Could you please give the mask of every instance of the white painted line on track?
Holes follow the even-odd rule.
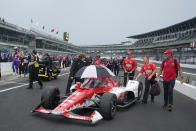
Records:
[[[68,74],[70,73],[65,73],[58,76],[63,76]]]
[[[9,89],[0,90],[0,93],[3,92],[15,89],[20,88],[29,84],[22,84],[24,85],[20,85],[15,87],[7,88]]]
[[[29,84],[29,83],[24,84],[26,83],[23,84],[18,86],[17,86],[6,89],[2,90],[0,90],[0,93],[4,92],[15,89],[20,88]],[[65,73],[58,76],[62,76],[68,74],[70,73]],[[32,83],[38,83],[36,82],[38,81],[34,82]]]

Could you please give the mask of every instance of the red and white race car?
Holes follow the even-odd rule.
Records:
[[[47,114],[51,114],[64,116],[68,118],[75,119],[84,120],[88,121],[93,124],[100,120],[104,118],[109,120],[114,118],[116,111],[117,107],[122,108],[126,107],[139,100],[142,94],[143,87],[142,83],[133,80],[129,80],[126,87],[121,87],[119,82],[114,81],[112,78],[107,77],[101,78],[92,79],[90,78],[85,80],[83,84],[79,83],[77,83],[70,88],[72,89],[70,89],[72,93],[68,96],[60,97],[60,92],[58,88],[45,88],[42,93],[41,99],[41,103],[31,112],[39,112]],[[80,109],[80,108],[84,109],[85,108],[90,108],[94,109],[94,112],[89,116],[83,116],[72,112],[76,109]]]

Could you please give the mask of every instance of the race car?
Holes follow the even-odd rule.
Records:
[[[40,77],[40,78],[49,80],[49,81],[53,79],[51,78],[57,79],[57,78],[60,73],[60,69],[58,61],[52,61],[50,66],[46,66],[45,64],[40,63],[40,67],[38,77]]]
[[[106,78],[95,78],[97,79],[91,78],[87,79],[82,83],[77,83],[70,88],[71,94],[67,96],[60,97],[60,93],[59,89],[54,87],[46,88],[43,91],[41,97],[41,102],[36,108],[31,111],[34,112],[39,112],[47,114],[51,114],[64,116],[71,119],[76,119],[89,121],[92,124],[94,124],[100,120],[103,119],[112,120],[115,116],[117,107],[118,108],[125,108],[139,100],[142,94],[143,86],[141,82],[133,80],[129,80],[126,87],[121,87],[119,82],[114,81],[113,79],[109,77],[104,77]],[[80,109],[86,109],[84,108],[89,108],[94,109],[94,112],[89,116],[84,116],[79,114],[75,114],[73,110]]]

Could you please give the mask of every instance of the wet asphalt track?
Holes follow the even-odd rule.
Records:
[[[174,109],[172,113],[162,109],[163,100],[163,96],[162,94],[155,99],[155,103],[153,104],[149,102],[147,105],[137,104],[133,105],[129,108],[118,111],[115,119],[109,121],[103,120],[93,126],[84,121],[72,120],[62,117],[37,113],[33,114],[29,112],[40,102],[40,98],[41,90],[36,83],[34,89],[30,90],[24,89],[28,86],[23,86],[19,88],[3,92],[0,92],[0,131],[123,131],[186,131],[196,131],[196,101],[193,100],[175,91],[174,94]],[[49,82],[44,82],[44,87],[51,86],[55,86],[59,87],[62,93],[64,93],[67,80],[67,75],[62,75],[57,80],[53,80]],[[17,83],[6,83],[0,82],[0,90],[12,87],[19,86],[28,82],[26,81],[17,81]]]

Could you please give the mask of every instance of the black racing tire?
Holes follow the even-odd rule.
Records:
[[[117,103],[117,98],[115,94],[109,93],[104,93],[101,98],[100,105],[100,112],[104,119],[109,120],[113,119],[114,118],[116,114],[117,106],[116,107]]]
[[[41,95],[41,100],[42,106],[46,109],[53,109],[57,107],[59,103],[60,99],[60,92],[58,88],[52,87],[46,87],[48,88],[44,88]]]
[[[142,96],[143,89],[143,85],[142,82],[139,82],[138,91],[138,96],[137,100],[140,100]]]

